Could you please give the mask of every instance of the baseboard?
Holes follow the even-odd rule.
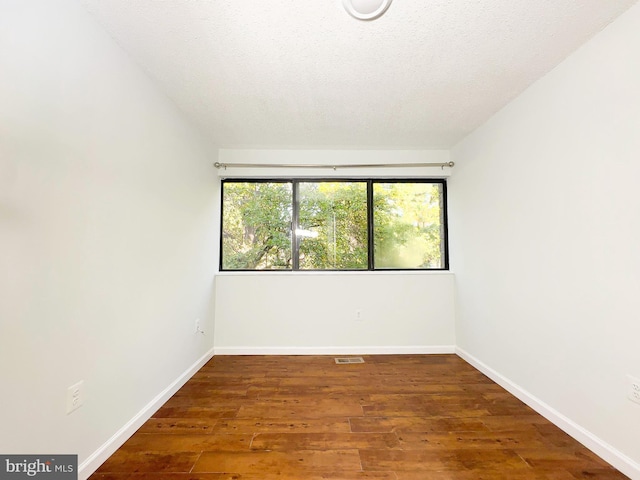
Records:
[[[379,346],[321,347],[214,347],[214,354],[217,355],[373,355],[396,354],[451,354],[455,353],[455,345],[437,345],[435,346]]]
[[[214,353],[213,348],[206,353],[165,389],[160,393],[109,439],[83,462],[79,465],[78,472],[78,476],[79,480],[85,480],[93,473],[121,446],[174,394],[205,364],[213,357]]]
[[[632,479],[640,479],[640,465],[630,458],[570,419],[508,379],[463,349],[456,347],[454,353],[473,366],[516,397],[564,431],[604,460]]]

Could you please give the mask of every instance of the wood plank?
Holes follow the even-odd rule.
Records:
[[[484,450],[471,449],[467,450],[443,451],[423,450],[360,450],[363,471],[374,471],[378,470],[387,471],[441,471],[446,470],[459,471],[484,469],[489,470],[495,470],[495,466],[500,465],[501,470],[531,470],[530,466],[512,450]]]
[[[200,474],[184,473],[160,473],[156,472],[150,473],[144,473],[138,472],[136,473],[108,473],[104,474],[98,473],[91,476],[91,480],[229,480],[233,477],[224,474],[214,473],[204,473]],[[240,477],[236,477],[238,478],[233,480],[240,480]]]
[[[311,418],[316,417],[340,417],[363,416],[362,406],[358,403],[354,402],[349,403],[341,401],[341,399],[321,399],[305,398],[298,400],[290,401],[278,399],[270,400],[265,400],[261,399],[249,405],[242,405],[237,413],[237,418],[271,418],[275,417],[280,418],[303,417]]]
[[[304,472],[295,472],[297,473],[265,474],[216,473],[124,473],[97,474],[92,478],[96,480],[212,480],[398,480],[394,472],[331,472],[319,474]]]
[[[526,444],[527,448],[534,448],[545,449],[547,445],[542,437],[534,432],[527,434],[520,432],[500,432],[466,431],[467,432],[444,433],[437,432],[423,433],[398,433],[400,447],[404,450],[419,449],[453,450],[466,449],[512,449]]]
[[[152,418],[192,418],[207,419],[232,418],[236,416],[240,407],[236,408],[230,408],[227,406],[202,406],[195,404],[176,407],[170,407],[164,406],[154,413]]]
[[[438,417],[448,416],[460,418],[474,418],[486,417],[491,414],[487,409],[479,408],[473,408],[466,406],[453,405],[447,406],[421,405],[412,406],[408,404],[381,403],[374,405],[366,405],[362,407],[365,416],[371,416],[378,417],[382,416],[391,417],[413,417],[417,415],[423,416]]]
[[[197,461],[192,471],[196,473],[205,472],[217,473],[230,472],[258,474],[275,474],[286,473],[290,474],[331,472],[336,471],[353,472],[360,471],[360,458],[357,450],[327,450],[323,451],[291,451],[287,452],[265,451],[256,451],[243,453],[235,452],[230,453],[224,452],[203,452]]]
[[[524,447],[520,447],[515,449],[519,456],[531,466],[537,468],[551,470],[565,469],[570,471],[607,470],[615,471],[612,467],[605,467],[600,459],[594,455],[585,454],[586,449],[577,448],[548,449],[535,449]],[[623,476],[616,478],[626,478]]]
[[[487,470],[479,470],[428,472],[428,480],[577,480],[572,474],[564,470],[554,471],[539,471],[515,469],[509,470],[505,469],[496,468]],[[397,471],[397,480],[426,480],[424,471]]]
[[[223,451],[245,451],[249,449],[252,441],[252,435],[232,434],[158,434],[138,433],[130,438],[121,448],[123,451],[160,452],[167,452],[176,451],[180,452]]]
[[[217,422],[217,419],[185,418],[150,418],[136,433],[181,434],[208,434],[212,432]]]
[[[350,472],[334,471],[319,474],[310,472],[302,472],[290,473],[284,472],[280,474],[229,474],[221,476],[221,480],[397,480],[396,475],[392,472]]]
[[[513,414],[511,415],[490,415],[482,418],[482,422],[490,431],[513,431],[523,429],[529,431],[539,425],[552,425],[549,421],[540,415],[528,413],[524,415]]]
[[[160,473],[175,472],[182,472],[186,473],[190,472],[196,461],[200,456],[201,452],[174,452],[176,451],[158,453],[156,452],[130,452],[121,448],[104,463],[97,471],[97,473],[135,473],[139,472],[150,473],[156,472]]]
[[[233,473],[221,474],[220,480],[398,480],[393,472],[350,472],[334,471],[332,472],[319,473],[309,472],[297,472],[293,473],[283,472],[279,474],[243,474]]]
[[[255,435],[250,447],[255,450],[271,450],[286,451],[299,449],[304,450],[355,449],[389,449],[398,448],[400,443],[396,434],[389,433],[274,433],[263,433]]]
[[[354,418],[350,418],[351,428],[353,432],[437,432],[489,431],[482,421],[485,419],[462,418],[422,417],[417,411],[415,416],[385,417],[376,417]]]
[[[324,433],[347,433],[351,431],[351,427],[348,418],[333,417],[328,419],[324,418],[300,418],[290,419],[268,418],[257,419],[253,418],[242,418],[224,419],[218,420],[214,428],[215,433]]]

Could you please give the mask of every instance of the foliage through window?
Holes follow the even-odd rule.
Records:
[[[221,270],[343,270],[448,269],[446,225],[446,185],[444,180],[380,180],[376,179],[324,180],[222,180],[222,213]]]

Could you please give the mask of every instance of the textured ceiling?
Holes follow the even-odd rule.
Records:
[[[339,0],[81,0],[97,20],[203,132],[219,147],[380,148],[450,148],[635,2],[637,0],[395,0],[384,16],[371,22],[358,21],[347,15]]]

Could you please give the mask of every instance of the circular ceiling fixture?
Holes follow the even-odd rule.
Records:
[[[382,16],[389,7],[392,0],[343,0],[343,6],[350,15],[359,20],[373,20]]]

